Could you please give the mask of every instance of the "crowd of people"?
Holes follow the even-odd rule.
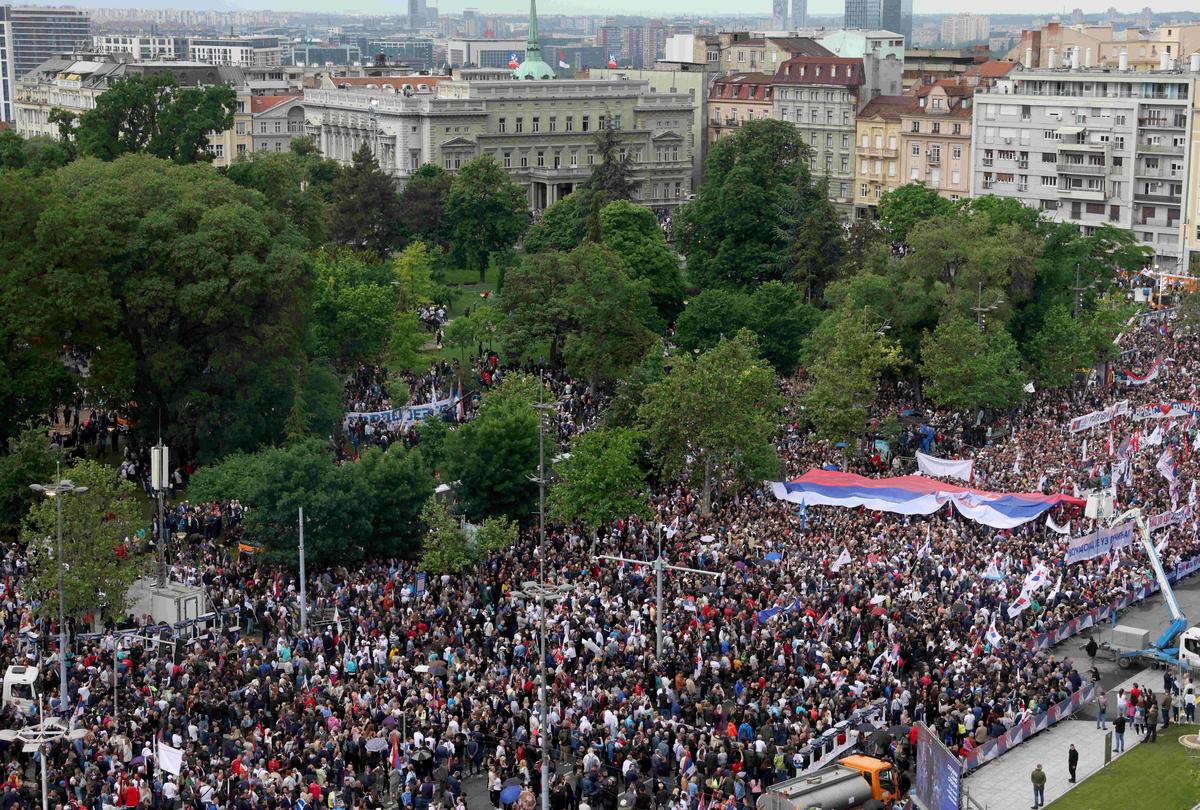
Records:
[[[678,484],[652,490],[649,517],[620,519],[595,537],[572,525],[522,533],[515,545],[462,576],[426,576],[406,560],[384,560],[308,573],[308,628],[301,630],[296,577],[240,554],[228,542],[244,511],[239,504],[179,504],[170,510],[169,528],[188,538],[171,557],[172,578],[201,586],[222,618],[175,644],[135,633],[138,617],[110,617],[97,634],[74,636],[65,699],[52,659],[50,623],[38,617],[20,548],[9,546],[0,565],[4,657],[42,666],[49,711],[63,711],[86,737],[52,745],[48,758],[52,806],[85,808],[464,808],[466,780],[481,778],[480,802],[530,808],[539,789],[541,746],[551,748],[553,808],[751,808],[770,785],[800,773],[820,755],[812,745],[838,723],[875,706],[883,729],[895,729],[888,753],[905,771],[913,757],[906,730],[922,721],[962,755],[1078,690],[1089,676],[1072,660],[1033,648],[1030,639],[1147,583],[1146,562],[1140,551],[1063,565],[1067,538],[1039,520],[999,532],[945,510],[926,517],[789,504],[761,487],[723,485],[708,514],[697,491]],[[928,410],[901,384],[880,392],[876,417],[902,426],[886,452],[865,444],[848,452],[805,432],[794,394],[802,379],[783,382],[787,410],[777,446],[788,478],[825,465],[867,474],[910,472],[913,449],[975,460],[975,486],[998,491],[1069,491],[1116,482],[1118,510],[1137,505],[1151,515],[1191,502],[1197,430],[1191,417],[1135,422],[1128,416],[1072,434],[1068,419],[1127,398],[1132,406],[1193,398],[1200,343],[1149,320],[1133,326],[1121,341],[1124,363],[1172,362],[1144,386],[1091,384],[1075,395],[1040,391],[1013,412],[989,416]],[[533,368],[559,406],[555,436],[561,445],[600,418],[605,397],[564,375]],[[31,758],[16,743],[0,743],[7,770],[0,807],[29,802],[38,791]],[[378,369],[363,367],[346,386],[349,411],[390,408],[390,380]],[[1194,518],[1156,531],[1167,568],[1200,554]],[[721,575],[670,572],[661,606],[650,566],[601,559],[600,554],[650,561],[660,553],[672,563]],[[412,402],[450,391],[452,369],[444,365],[406,381]],[[1039,591],[1028,608],[1009,616],[1023,579],[1041,563],[1057,584]],[[1094,526],[1076,507],[1062,506],[1050,517],[1076,537]],[[544,605],[515,589],[541,576],[564,592]],[[180,774],[163,771],[159,744],[183,751]],[[1170,487],[1157,464],[1165,447],[1173,447],[1176,482]],[[0,721],[9,728],[37,719],[9,704]],[[550,675],[546,694],[538,688],[542,661]],[[504,376],[481,358],[474,371]],[[662,654],[656,653],[658,611],[663,625]]]

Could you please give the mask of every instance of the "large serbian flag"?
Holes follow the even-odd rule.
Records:
[[[1084,504],[1082,499],[1060,494],[1046,495],[1039,493],[997,493],[960,486],[916,475],[888,478],[869,478],[844,472],[814,469],[794,481],[771,483],[773,494],[778,498],[799,504],[853,507],[904,514],[932,514],[951,502],[963,516],[988,526],[1003,529],[1015,527],[1034,519],[1059,503]]]

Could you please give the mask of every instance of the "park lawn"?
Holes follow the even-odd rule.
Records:
[[[1197,733],[1197,725],[1173,725],[1164,731],[1159,731],[1158,743],[1138,745],[1049,805],[1045,810],[1140,810],[1147,807],[1156,810],[1191,810],[1200,800],[1200,752],[1186,748],[1177,741],[1181,735]]]

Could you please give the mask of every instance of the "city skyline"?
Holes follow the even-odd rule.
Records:
[[[752,8],[742,8],[739,15],[730,14],[730,6],[718,0],[700,0],[696,2],[670,0],[656,4],[653,10],[630,0],[616,0],[610,2],[547,0],[540,13],[551,15],[601,15],[672,16],[677,15],[727,17],[735,16],[771,18],[772,0],[761,0]],[[315,0],[272,0],[268,5],[256,0],[244,2],[221,2],[217,0],[199,3],[155,2],[85,1],[69,4],[79,8],[143,8],[148,10],[166,8],[225,11],[265,11],[352,14],[405,14],[406,6],[388,0],[354,0],[341,8],[331,9],[329,5]],[[986,12],[993,16],[1012,15],[1036,15],[1047,18],[1058,15],[1066,20],[1076,7],[1086,14],[1103,14],[1114,5],[1111,0],[1076,0],[1055,10],[1030,0],[1021,0],[1007,5],[1002,10]],[[435,3],[442,14],[458,14],[465,8],[474,8],[484,13],[520,14],[522,4],[511,0],[451,0]],[[921,0],[913,9],[915,15],[962,13],[962,5],[951,0]],[[806,11],[810,17],[840,17],[844,11],[844,0],[811,0]],[[1164,0],[1150,5],[1155,13],[1195,12],[1195,5],[1184,0]],[[1116,6],[1123,14],[1132,15],[1140,13],[1142,6]]]

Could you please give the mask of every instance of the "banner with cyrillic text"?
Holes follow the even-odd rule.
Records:
[[[1070,539],[1064,560],[1065,565],[1080,562],[1104,555],[1115,549],[1124,548],[1132,544],[1135,528],[1133,522],[1126,522],[1113,527],[1104,528],[1077,538]]]

